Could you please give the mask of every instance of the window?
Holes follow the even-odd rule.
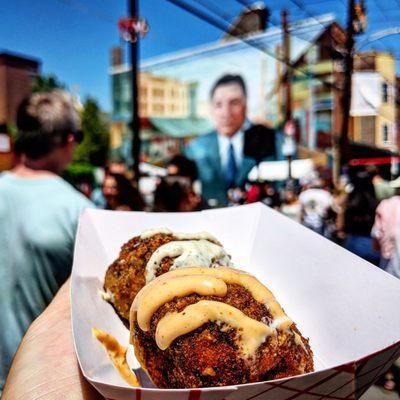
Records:
[[[360,119],[361,123],[360,142],[363,143],[373,145],[375,144],[375,117],[371,116],[366,116],[368,117],[361,117]]]
[[[384,82],[383,84],[382,82],[382,102],[384,103],[388,103],[389,101],[389,87],[388,83]]]
[[[155,88],[154,90],[153,88],[153,96],[159,98],[164,96],[164,90],[159,88]]]
[[[382,127],[382,140],[384,145],[388,145],[390,141],[389,138],[389,128],[388,124],[383,124]]]
[[[140,87],[140,96],[143,97],[147,97],[147,88],[145,87]]]
[[[159,115],[164,113],[164,105],[162,104],[157,104],[157,103],[153,105],[153,111],[154,113]]]

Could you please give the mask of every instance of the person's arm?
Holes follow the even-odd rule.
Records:
[[[33,322],[23,339],[14,359],[5,385],[2,400],[29,400],[33,399],[50,400],[65,398],[76,400],[95,400],[103,398],[82,376],[74,350],[71,327],[69,279],[59,291],[54,299],[44,312]]]

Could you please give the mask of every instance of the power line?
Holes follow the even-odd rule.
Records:
[[[309,78],[315,79],[321,82],[322,84],[331,88],[338,89],[336,85],[322,79],[304,70],[299,67],[295,67],[294,65],[290,64],[289,66],[294,69],[298,71],[303,75]],[[266,48],[264,47],[257,46],[258,50],[264,52],[286,65],[288,64],[281,58],[277,57],[274,53],[270,54]],[[279,29],[281,29],[280,21],[274,21],[270,16],[269,20],[273,25]],[[236,0],[239,4],[244,6],[246,9],[250,10],[249,6],[246,1],[240,0]],[[299,38],[300,39],[308,42],[309,37],[306,39],[297,33],[295,35],[292,31],[291,35]],[[325,27],[321,22],[317,20],[321,26]],[[239,37],[237,38],[243,41],[243,38]],[[216,15],[220,18],[221,18],[221,15]],[[238,32],[244,35],[244,32]],[[330,47],[325,45],[324,47]],[[229,23],[230,27],[232,25]]]
[[[280,29],[281,29],[281,24],[279,20],[275,20],[272,16],[272,12],[269,16],[269,22],[276,27]],[[234,0],[238,3],[244,6],[245,6],[245,8],[249,10],[251,9],[247,2],[243,0]],[[289,34],[293,37],[296,37],[302,40],[308,41],[298,33],[294,33],[292,32]],[[323,27],[325,28],[325,24],[324,26],[317,18],[313,17],[311,17],[315,20]],[[323,47],[327,48],[332,49],[332,46],[321,44]],[[331,40],[335,40],[330,34]]]
[[[312,18],[318,22],[322,25],[315,16],[308,11],[303,3],[302,3],[298,0],[288,0],[297,7],[307,15],[311,18]],[[335,40],[330,33],[329,31],[328,34],[331,39],[331,41],[335,41]],[[365,60],[361,59],[361,63],[367,65],[367,63]],[[382,15],[384,15],[383,12],[384,11],[381,11]],[[377,0],[373,0],[376,2],[377,4]],[[237,0],[235,1],[239,1],[241,0]]]
[[[106,14],[96,10],[92,10],[85,4],[81,2],[68,0],[54,0],[73,9],[82,13],[90,15],[98,19],[108,23],[112,23],[115,27],[117,23],[117,20],[113,19],[113,18]]]
[[[330,50],[334,49],[334,47],[332,44],[336,42],[336,40],[328,31],[328,34],[331,40],[331,43],[330,45],[321,43],[320,46],[326,48]],[[281,28],[281,26],[280,21],[277,21],[277,22],[272,19],[272,15],[269,16],[269,21],[274,25],[279,28]],[[234,0],[238,3],[244,6],[245,6],[246,9],[250,10],[250,7],[246,1],[242,0]],[[308,13],[310,17],[316,21],[325,29],[325,25],[324,25],[314,16],[309,13]],[[293,34],[293,32],[289,35],[300,38],[302,40],[308,40],[303,38],[298,34]]]
[[[118,20],[111,17],[107,14],[103,13],[102,12],[89,7],[85,4],[81,2],[77,1],[65,0],[53,0],[83,14],[85,14],[98,19],[104,22],[111,23],[118,30]],[[157,38],[157,41],[162,43],[166,45],[170,45],[170,42],[166,41],[162,36]],[[116,0],[109,0],[113,2]]]
[[[300,9],[306,13],[310,17],[315,19],[315,17],[310,13],[306,9],[304,5],[301,5],[300,1],[298,0],[288,0],[297,6]],[[388,23],[389,21],[383,9],[382,9],[379,4],[378,6],[379,0],[374,0],[379,10],[386,20],[387,20]],[[368,64],[366,60],[365,60],[361,57],[360,59],[361,63],[366,64]],[[378,110],[377,114],[381,116],[385,116],[380,112]],[[362,96],[364,100],[366,100],[363,93],[362,92]],[[329,36],[332,38],[332,37],[330,34]],[[358,71],[354,71],[353,73],[356,72]],[[236,0],[239,1],[241,0]],[[398,1],[400,0],[396,0]]]
[[[306,9],[304,4],[301,3],[297,0],[289,0],[291,3],[295,5],[298,9],[302,11],[309,17],[313,19],[322,26],[324,27],[324,25],[311,13]],[[332,41],[335,42],[336,39],[328,32],[328,34]]]
[[[304,5],[300,5],[302,4],[297,0],[288,0],[290,1],[294,4],[300,9],[305,12],[308,16],[315,20],[322,25],[318,19],[313,15],[305,9]],[[237,2],[243,5],[247,8],[249,8],[249,7],[245,1],[241,0],[234,0]],[[360,59],[361,63],[368,63],[361,57]],[[330,33],[328,33],[331,39],[331,40],[335,40]],[[377,114],[381,116],[383,116],[383,114],[382,113],[378,111]],[[362,96],[363,97],[365,101],[366,100],[364,97],[363,93]],[[400,2],[400,0],[395,0],[399,2]],[[377,2],[377,0],[374,1]]]
[[[230,22],[224,20],[224,23],[219,22],[220,17],[219,15],[217,20],[213,15],[207,14],[191,5],[186,3],[182,0],[165,0],[192,14],[196,16],[202,20],[210,24],[224,32],[226,32],[228,28],[232,26]],[[256,43],[254,38],[249,37],[236,36],[237,39],[279,61],[286,65],[283,59],[279,57],[274,53],[269,50],[265,47],[261,46]],[[307,77],[315,79],[319,81],[325,86],[332,88],[338,89],[336,85],[330,82],[324,80],[290,63],[288,66],[298,71],[303,75]],[[245,34],[244,33],[239,30],[239,33]]]
[[[277,20],[273,19],[271,14],[269,16],[269,21],[275,26],[279,28],[281,27],[280,21],[275,21]],[[242,5],[248,10],[250,10],[251,9],[249,4],[246,1],[242,0],[234,0],[241,5]]]
[[[316,18],[306,10],[305,7],[303,7],[301,6],[299,1],[295,0],[290,0],[291,2],[301,9],[309,16],[314,19]],[[246,3],[242,0],[236,0],[237,2],[246,6],[247,7]],[[368,98],[367,100],[362,92],[361,93],[362,98],[366,101],[368,101]],[[381,116],[385,116],[379,111],[376,113]],[[328,33],[332,41],[334,38]],[[365,62],[364,61],[361,57],[361,62]],[[351,106],[349,104],[349,110]],[[352,90],[351,87],[350,90]],[[400,0],[396,0],[399,1],[400,1]]]
[[[242,0],[236,0],[237,2],[247,8],[249,8],[249,5],[246,1]]]
[[[384,10],[381,6],[379,2],[379,1],[374,0],[374,4],[375,2],[376,7],[379,11],[383,17],[384,18],[389,22],[389,20]]]
[[[226,20],[232,19],[231,18],[231,16],[227,15],[225,11],[221,9],[216,5],[212,2],[210,2],[203,0],[196,0],[196,2],[203,6],[206,10],[212,11],[214,14],[219,15],[221,19]]]

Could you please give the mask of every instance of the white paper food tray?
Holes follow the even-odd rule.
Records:
[[[77,235],[71,288],[73,333],[79,362],[84,375],[107,399],[120,400],[215,400],[219,399],[234,400],[266,399],[277,400],[358,399],[379,376],[383,374],[400,354],[400,316],[398,312],[400,301],[400,281],[329,241],[261,204],[192,213],[146,213],[87,210],[82,214]],[[92,335],[91,328],[96,327],[113,335],[124,345],[128,345],[129,332],[122,324],[112,307],[99,297],[107,267],[118,256],[121,245],[145,229],[167,227],[174,231],[185,232],[208,231],[221,241],[237,267],[253,274],[272,291],[289,316],[295,321],[303,336],[310,338],[310,346],[314,351],[315,373],[273,381],[217,388],[191,389],[156,389],[147,379],[131,353],[130,364],[141,378],[143,387],[131,389],[119,375],[109,360],[103,348]]]

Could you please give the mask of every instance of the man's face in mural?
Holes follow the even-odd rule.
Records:
[[[215,125],[216,131],[220,134],[231,137],[241,128],[245,120],[246,114],[246,97],[240,85],[236,83],[229,83],[217,87],[214,92],[211,102],[211,115]]]

